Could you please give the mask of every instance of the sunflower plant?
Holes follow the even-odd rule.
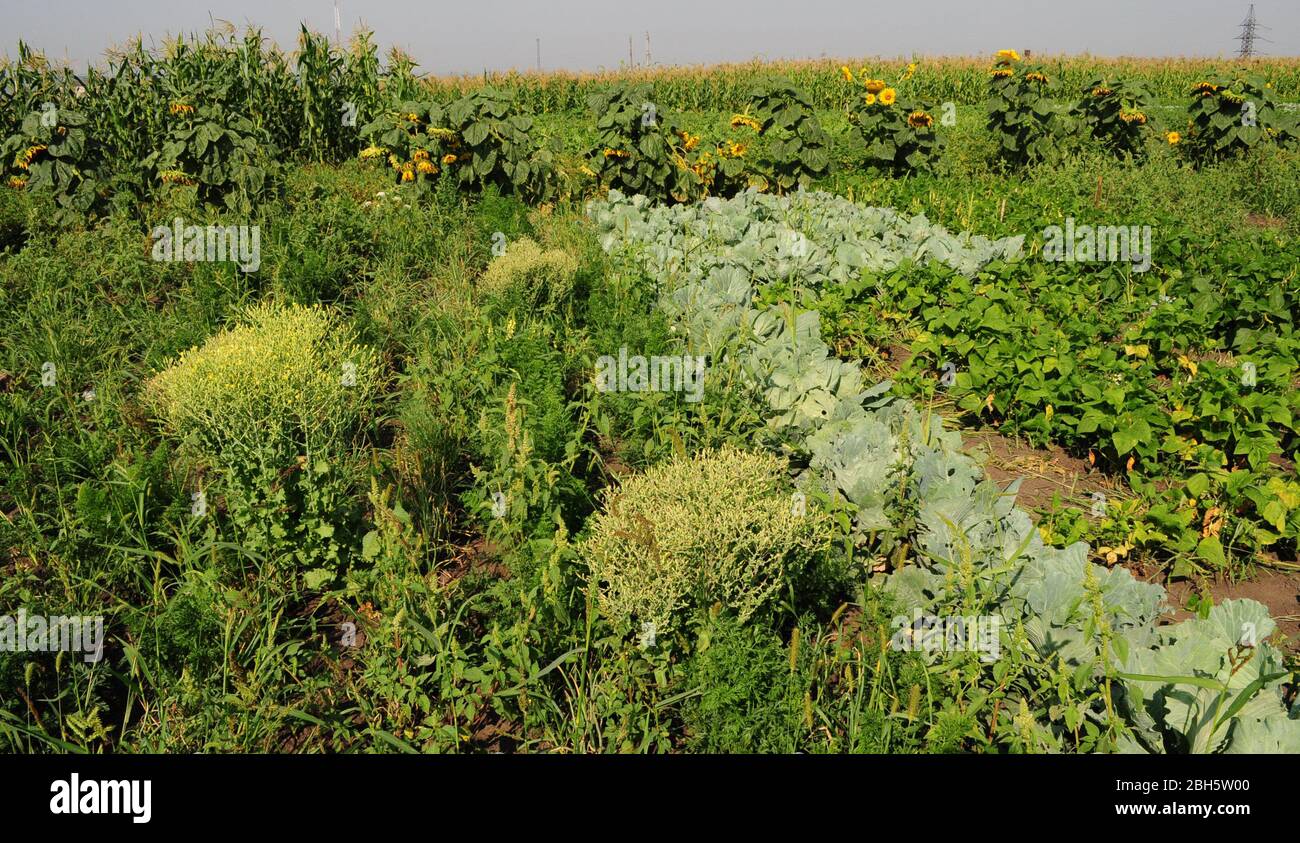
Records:
[[[444,110],[436,103],[403,101],[394,109],[362,127],[360,131],[367,144],[359,153],[360,160],[384,164],[392,170],[395,182],[400,186],[409,187],[421,193],[426,192],[433,187],[439,174],[464,151],[460,138],[445,126]]]
[[[1130,156],[1136,159],[1142,158],[1147,134],[1152,128],[1152,98],[1146,87],[1138,83],[1098,77],[1083,88],[1082,97],[1076,107],[1076,112],[1092,138],[1101,143],[1104,148],[1119,157]]]
[[[1188,107],[1187,130],[1180,135],[1180,147],[1188,158],[1198,166],[1241,155],[1262,144],[1292,144],[1298,136],[1295,121],[1279,109],[1271,88],[1257,77],[1238,74],[1233,77],[1220,77],[1198,82],[1190,91],[1192,99]]]
[[[529,201],[549,199],[555,189],[553,151],[533,137],[534,117],[519,110],[512,94],[486,86],[460,98],[446,107],[444,129],[452,133],[447,141],[454,151],[443,155],[442,165],[451,172],[462,190],[478,193],[489,185],[494,185],[504,194],[516,194]]]
[[[594,93],[588,97],[588,107],[597,117],[597,141],[586,154],[587,166],[600,185],[630,195],[644,195],[657,202],[689,202],[703,195],[707,184],[716,178],[719,166],[715,150],[702,149],[700,137],[680,128],[671,116],[656,106],[648,84],[618,86]]]
[[[743,139],[728,137],[691,157],[689,167],[698,179],[701,195],[731,198],[751,185],[761,188],[766,186],[767,182],[751,173],[750,164],[746,157],[751,153],[750,144]]]
[[[846,74],[851,84],[860,84],[861,89],[849,111],[849,121],[863,141],[866,165],[898,173],[933,169],[942,155],[943,143],[938,133],[933,104],[902,96],[884,80],[865,77],[855,82]]]
[[[986,104],[987,126],[998,141],[1000,158],[1007,164],[1016,167],[1037,163],[1051,158],[1060,140],[1068,134],[1068,120],[1053,100],[1058,84],[1041,65],[1026,65],[1015,50],[1001,50],[996,55],[993,67],[989,71],[989,97]]]
[[[785,79],[777,79],[756,90],[751,98],[750,108],[754,116],[747,114],[734,115],[729,122],[733,130],[751,133],[756,149],[753,166],[758,186],[779,194],[795,189],[813,179],[826,175],[830,167],[829,140],[806,96]]]
[[[93,169],[97,148],[86,128],[87,118],[81,112],[51,107],[31,112],[24,118],[18,131],[7,138],[0,150],[5,166],[7,188],[52,195],[60,216],[73,217],[81,216],[92,210],[99,198],[97,180]]]
[[[530,201],[544,200],[554,192],[553,153],[532,138],[533,118],[517,110],[511,95],[485,87],[442,107],[436,103],[407,102],[361,129],[369,145],[359,153],[363,160],[383,160],[393,169],[397,183],[424,191],[434,185],[440,173],[445,173],[463,192],[480,193],[491,184],[502,193],[519,195]]]
[[[248,209],[272,191],[279,169],[275,162],[275,153],[265,132],[245,116],[227,108],[219,97],[196,105],[191,100],[198,97],[185,97],[169,103],[167,135],[162,147],[148,155],[142,162],[142,169],[154,176],[160,187],[196,187],[198,199],[206,204],[234,209]]]

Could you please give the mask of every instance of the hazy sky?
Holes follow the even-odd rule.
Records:
[[[610,69],[628,61],[628,35],[633,35],[636,62],[643,63],[648,30],[654,63],[685,64],[762,58],[982,54],[1006,47],[1045,53],[1088,52],[1099,55],[1235,55],[1238,44],[1233,40],[1250,4],[1228,0],[914,0],[887,2],[872,0],[546,0],[525,3],[520,0],[338,0],[344,35],[363,25],[374,30],[381,48],[399,45],[419,60],[421,72],[448,73],[534,67],[539,36],[544,68]],[[283,47],[293,47],[299,21],[327,34],[334,31],[333,0],[50,0],[46,2],[0,1],[4,32],[0,49],[12,56],[20,36],[55,59],[69,59],[77,70],[89,60],[99,60],[105,48],[140,33],[157,43],[164,35],[205,30],[211,19],[256,24]],[[1256,14],[1272,42],[1257,45],[1263,55],[1300,55],[1300,1],[1266,0],[1256,3]]]

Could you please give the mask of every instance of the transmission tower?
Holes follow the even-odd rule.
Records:
[[[1241,43],[1238,58],[1253,58],[1255,54],[1255,41],[1270,41],[1258,34],[1258,30],[1265,30],[1270,28],[1259,25],[1256,20],[1254,4],[1250,4],[1248,17],[1240,25],[1242,32],[1237,38]]]

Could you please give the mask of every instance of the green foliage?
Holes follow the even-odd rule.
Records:
[[[700,174],[692,169],[685,156],[700,140],[681,130],[669,113],[660,110],[653,101],[650,86],[613,87],[593,94],[588,97],[588,109],[596,118],[597,141],[586,154],[587,162],[601,185],[631,195],[640,194],[660,202],[685,202],[701,194],[703,187]]]
[[[752,158],[764,184],[759,186],[776,193],[785,193],[827,174],[830,168],[830,141],[805,94],[786,80],[775,80],[755,90],[750,103],[754,118],[745,115],[732,116],[731,125],[737,129],[738,116],[757,120],[760,141]],[[743,121],[738,125],[749,125]]]
[[[855,99],[849,111],[849,121],[864,145],[865,165],[895,173],[931,170],[942,155],[943,145],[937,131],[937,122],[932,104],[901,96],[882,80],[866,79],[860,96]]]
[[[429,102],[406,101],[361,128],[361,135],[368,140],[368,146],[359,153],[362,160],[384,162],[392,169],[396,185],[409,185],[420,193],[428,192],[438,184],[437,176],[448,163],[444,160],[448,155],[453,159],[463,150],[460,139],[443,125],[445,121],[444,112],[440,104]]]
[[[361,133],[371,144],[361,153],[364,159],[386,158],[400,185],[411,183],[422,191],[436,184],[433,177],[442,171],[464,192],[482,193],[490,187],[504,195],[517,195],[530,202],[549,198],[555,190],[552,151],[533,140],[533,118],[516,110],[511,95],[492,89],[479,90],[444,107],[434,102],[403,102],[395,110],[362,127]]]
[[[1069,133],[1068,119],[1054,99],[1060,84],[1040,64],[1023,64],[1014,51],[1000,51],[990,74],[988,99],[986,103],[987,127],[993,134],[998,145],[997,154],[1006,165],[1016,168],[1049,160],[1057,154],[1061,139]]]
[[[1299,137],[1294,118],[1281,110],[1270,87],[1259,78],[1239,72],[1233,76],[1198,82],[1190,92],[1193,98],[1187,109],[1188,122],[1181,146],[1188,158],[1199,166],[1240,155],[1259,146],[1275,144],[1289,145]]]
[[[319,307],[267,305],[251,307],[242,317],[243,324],[228,329],[182,355],[146,385],[146,400],[155,409],[165,429],[215,464],[226,482],[228,510],[247,550],[271,556],[285,553],[302,566],[327,572],[340,561],[344,529],[350,519],[346,483],[339,470],[350,440],[378,385],[379,369],[374,352],[355,345],[351,330],[332,312]],[[320,574],[312,574],[315,588],[325,581]]]
[[[87,115],[99,190],[114,210],[90,228],[35,191],[5,190],[0,201],[0,512],[0,605],[106,617],[106,661],[92,666],[66,654],[0,653],[0,746],[8,751],[173,752],[1295,752],[1295,665],[1261,605],[1195,597],[1195,622],[1164,623],[1163,590],[1144,581],[1158,563],[1174,575],[1248,575],[1254,562],[1285,566],[1300,536],[1294,223],[1295,152],[1272,142],[1221,166],[1187,169],[1159,143],[1141,167],[1092,151],[1010,175],[988,166],[995,139],[965,115],[951,131],[942,173],[882,180],[855,166],[813,177],[809,191],[745,191],[772,164],[766,144],[795,137],[726,120],[756,113],[749,94],[773,67],[637,71],[662,102],[687,108],[669,141],[700,205],[622,196],[530,208],[491,182],[468,199],[440,156],[451,153],[445,106],[479,81],[417,79],[399,52],[379,71],[364,46],[339,56],[320,38],[306,89],[285,57],[252,32],[170,42],[159,55],[134,45],[81,80],[38,59],[0,66],[0,114],[6,137],[46,101]],[[737,448],[776,454],[755,507],[753,472],[696,494],[688,482],[660,494],[683,511],[673,536],[730,508],[757,517],[779,502],[827,522],[807,565],[747,619],[716,596],[693,593],[651,647],[642,628],[605,612],[586,550],[597,521],[620,522],[597,496]],[[190,190],[155,197],[139,165],[167,135],[173,101],[241,113],[287,160],[286,190],[261,197],[262,273],[249,277],[228,264],[148,261],[140,232],[191,207]],[[1036,444],[1060,443],[1118,489],[1098,517],[1064,493],[1054,514],[1034,519],[968,455],[954,426],[992,426]],[[1149,223],[1158,231],[1150,273],[1122,265],[1064,266],[1017,258],[1022,234],[1062,218]],[[676,393],[598,392],[591,360],[623,345],[645,354],[707,354],[710,372],[698,404]],[[423,148],[436,170],[388,192],[384,171],[317,165],[357,151],[333,106],[355,96],[363,123],[414,102],[419,121],[378,120],[404,164]],[[915,614],[998,619],[996,658],[977,648],[910,648],[895,632]],[[1098,76],[1142,80],[1167,97],[1214,63],[1148,63],[1054,60],[1065,91]],[[984,72],[973,64],[920,62],[898,89],[939,99],[977,100]],[[334,345],[296,324],[322,322],[371,359],[375,382],[339,412]],[[824,62],[788,66],[836,140],[845,135],[847,97]],[[524,75],[507,82],[538,113],[578,104],[596,80]],[[568,174],[596,136],[592,121],[559,113],[529,129],[565,144],[557,170]],[[279,300],[277,327],[222,344],[215,338],[249,328],[246,305]],[[219,344],[233,381],[180,385]],[[168,422],[158,371],[200,412]],[[306,317],[286,302],[347,301],[349,316]],[[303,400],[281,395],[275,368],[302,374]],[[1292,99],[1294,69],[1267,62],[1258,66]],[[756,533],[709,558],[747,562]],[[378,407],[381,356],[395,376]],[[495,232],[507,235],[505,257],[488,260]],[[951,386],[936,381],[942,362],[957,366]],[[434,201],[411,201],[428,178]]]
[[[723,616],[709,625],[701,634],[701,647],[690,663],[689,680],[701,693],[685,707],[684,718],[691,751],[711,753],[791,753],[798,749],[803,716],[802,677],[791,670],[790,659],[779,639],[770,631],[761,627],[744,625]]]
[[[960,451],[960,435],[944,431],[941,419],[874,390],[835,396],[798,426],[780,411],[800,385],[777,379],[764,396],[778,428],[786,433],[781,446],[809,456],[809,470],[798,480],[811,494],[826,495],[860,556],[889,571],[885,588],[897,604],[934,617],[991,617],[995,635],[980,648],[943,648],[926,656],[927,662],[964,688],[978,687],[977,705],[961,708],[948,701],[935,714],[926,744],[933,752],[998,747],[1010,751],[1112,751],[1131,747],[1135,735],[1148,728],[1149,711],[1119,701],[1120,680],[1152,678],[1127,672],[1130,661],[1161,650],[1163,635],[1175,640],[1195,634],[1194,621],[1157,628],[1165,592],[1158,586],[1138,581],[1125,568],[1105,568],[1088,562],[1089,548],[1081,542],[1062,548],[1047,545],[1028,514],[1014,505],[1018,481],[1005,490],[987,478],[972,457]],[[676,225],[694,225],[686,217],[657,212],[653,224],[639,218],[635,207],[620,214],[595,206],[591,213],[609,228],[607,248],[641,255],[646,270],[688,280],[664,301],[687,310],[686,325],[705,324],[689,314],[695,308],[716,322],[719,304],[700,294],[717,288],[730,246],[723,240],[692,249],[688,256],[668,248],[644,254],[639,240],[653,241]],[[1209,705],[1196,705],[1195,723],[1213,723],[1213,730],[1242,728],[1246,735],[1269,746],[1293,741],[1297,723],[1286,718],[1276,697],[1259,696],[1272,712],[1268,726],[1255,724],[1245,707],[1284,672],[1258,680],[1193,679],[1218,693]],[[772,354],[768,343],[817,347],[816,315],[805,333],[722,332],[710,348],[715,359],[744,361]],[[749,272],[731,280],[726,293],[745,325],[749,284],[769,284],[781,276]],[[1231,663],[1215,663],[1234,674],[1249,661],[1234,653]],[[693,281],[702,265],[712,270],[703,283]],[[636,538],[638,525],[624,523],[623,535]],[[1267,613],[1259,604],[1242,601],[1252,614]],[[1196,724],[1180,716],[1176,725],[1185,732]],[[695,345],[703,339],[691,331],[686,340]],[[1156,681],[1178,683],[1178,677],[1155,677]],[[1196,741],[1178,747],[1198,749]],[[1257,624],[1264,637],[1272,630]]]
[[[505,251],[491,261],[479,280],[478,289],[482,295],[504,311],[523,315],[537,313],[546,314],[555,312],[571,295],[578,268],[578,259],[561,249],[542,249],[532,238],[524,237],[503,244]]]
[[[486,87],[451,103],[445,110],[446,126],[464,145],[453,163],[459,186],[464,190],[480,193],[489,185],[495,185],[502,194],[517,194],[529,201],[545,200],[553,191],[553,159],[550,151],[535,141],[532,135],[533,118],[517,109],[511,94]]]
[[[300,455],[328,457],[342,454],[359,419],[366,413],[380,377],[375,352],[357,345],[352,331],[334,311],[318,306],[262,304],[250,308],[236,324],[181,355],[148,383],[145,395],[168,431],[226,467],[237,468],[249,455],[265,455],[285,466]]]
[[[204,103],[197,106],[187,102],[173,102],[169,108],[171,117],[163,145],[144,159],[142,166],[164,185],[196,187],[198,198],[206,204],[247,211],[262,200],[275,186],[278,168],[274,161],[274,151],[266,146],[265,138],[248,118],[230,111],[221,103]]]
[[[304,25],[300,30],[296,74],[302,102],[302,126],[301,149],[305,155],[316,160],[339,160],[355,152],[358,146],[358,128],[377,115],[379,106],[381,73],[376,47],[369,32],[364,32],[354,39],[347,52],[339,54],[331,46],[326,35],[309,32]]]
[[[523,535],[551,535],[562,510],[583,510],[586,496],[576,476],[584,428],[572,413],[566,388],[574,366],[557,347],[564,341],[549,321],[509,318],[503,326],[492,323],[485,314],[467,303],[457,318],[444,317],[429,325],[420,354],[411,366],[400,416],[405,433],[399,452],[403,473],[415,490],[431,496],[435,509],[457,498],[494,534],[515,539]]]
[[[1211,608],[1207,617],[1192,619],[1162,631],[1154,647],[1131,650],[1121,675],[1126,692],[1122,698],[1137,727],[1128,748],[1132,751],[1193,753],[1232,752],[1294,752],[1300,749],[1300,728],[1288,715],[1283,694],[1283,682],[1288,675],[1281,654],[1266,641],[1276,627],[1265,606],[1246,600],[1231,600]]]
[[[1144,545],[1175,557],[1174,571],[1188,574],[1190,558],[1215,570],[1227,566],[1226,547],[1243,559],[1263,547],[1289,548],[1296,537],[1296,504],[1286,473],[1276,478],[1278,458],[1293,453],[1299,440],[1300,405],[1290,385],[1300,371],[1288,294],[1266,279],[1282,276],[1296,259],[1291,249],[1262,250],[1243,246],[1205,252],[1203,268],[1133,288],[1124,271],[1108,263],[1087,272],[1028,263],[1004,266],[996,273],[966,280],[938,270],[926,276],[891,276],[885,283],[888,306],[917,314],[921,325],[903,381],[924,393],[940,388],[969,416],[1040,443],[1058,443],[1102,466],[1124,471],[1132,487],[1149,497],[1145,524],[1132,523],[1114,544]],[[1187,484],[1187,494],[1155,490],[1150,481],[1166,484]],[[953,366],[950,385],[936,383],[945,364]],[[1166,244],[1184,254],[1179,237],[1166,231]],[[1087,308],[1084,302],[1105,302],[1104,308]]]
[[[1149,93],[1141,84],[1125,80],[1110,80],[1100,76],[1083,88],[1083,97],[1076,107],[1085,128],[1107,151],[1119,157],[1128,156],[1138,159],[1143,158],[1147,135],[1151,128],[1150,116],[1153,102]]]
[[[8,137],[0,147],[0,160],[5,166],[0,172],[7,176],[7,187],[51,196],[64,220],[73,220],[89,212],[99,203],[99,184],[95,172],[98,161],[97,147],[87,130],[88,120],[82,112],[59,108],[50,102],[39,110],[26,114],[18,132]]]

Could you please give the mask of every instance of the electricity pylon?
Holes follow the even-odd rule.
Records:
[[[1242,33],[1236,38],[1242,43],[1238,54],[1238,58],[1253,58],[1255,54],[1255,41],[1270,41],[1258,34],[1258,30],[1269,29],[1269,27],[1260,26],[1257,22],[1254,9],[1254,4],[1250,4],[1248,17],[1240,26]]]

